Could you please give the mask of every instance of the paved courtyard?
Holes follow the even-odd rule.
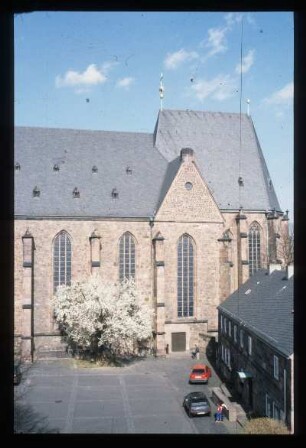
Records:
[[[100,367],[80,368],[74,359],[40,360],[27,369],[19,386],[15,386],[15,402],[24,410],[18,416],[17,425],[21,431],[24,419],[24,411],[33,422],[32,429],[43,427],[43,432],[73,433],[129,434],[225,434],[238,432],[237,424],[225,421],[216,425],[213,417],[216,407],[211,401],[212,415],[208,417],[197,417],[190,419],[182,406],[184,395],[193,390],[204,390],[210,398],[210,388],[219,385],[220,381],[214,372],[208,385],[188,385],[188,374],[195,361],[186,355],[163,358],[149,358],[138,361],[127,367]]]

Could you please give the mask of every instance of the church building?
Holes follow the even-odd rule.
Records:
[[[218,306],[256,271],[272,263],[282,263],[279,248],[288,230],[288,213],[282,213],[251,118],[247,114],[180,110],[160,110],[153,133],[147,133],[20,127],[15,128],[15,286],[15,346],[19,347],[24,358],[37,359],[47,350],[55,350],[62,344],[50,300],[58,285],[86,279],[92,273],[99,273],[103,280],[117,283],[124,278],[134,278],[144,301],[154,308],[155,316],[152,331],[152,343],[158,355],[164,355],[167,345],[170,352],[188,351],[196,343],[204,349],[211,338],[218,333]]]

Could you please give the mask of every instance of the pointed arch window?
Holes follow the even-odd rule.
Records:
[[[260,236],[260,227],[258,223],[254,223],[250,226],[248,235],[249,253],[249,275],[252,276],[257,270],[261,268],[261,248],[260,243],[261,245]]]
[[[177,286],[177,297],[178,317],[188,317],[194,315],[194,245],[191,237],[185,234],[180,237],[177,250],[178,261]]]
[[[120,281],[131,278],[135,279],[135,241],[131,233],[127,232],[121,236],[119,244],[119,277]]]
[[[53,246],[53,284],[54,292],[56,292],[57,287],[60,285],[71,285],[71,240],[67,232],[61,231],[55,238]]]

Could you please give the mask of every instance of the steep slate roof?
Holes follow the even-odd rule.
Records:
[[[180,166],[179,153],[184,146],[194,149],[196,162],[219,207],[226,210],[238,210],[241,204],[245,210],[280,210],[273,186],[269,187],[269,174],[250,118],[242,114],[242,147],[239,151],[239,114],[160,110],[154,134],[143,133],[19,127],[15,127],[15,163],[19,163],[21,167],[20,171],[15,171],[15,217],[122,217],[147,218],[154,214],[168,190]],[[244,187],[240,187],[241,197],[239,201],[238,179],[239,175],[239,154],[241,158],[241,175],[244,180]],[[40,191],[40,198],[33,197],[32,191],[36,185]],[[81,198],[72,198],[72,192],[77,186]],[[111,192],[115,187],[120,195],[117,199],[112,198]],[[54,164],[58,164],[61,169],[57,172],[53,171]],[[127,176],[126,167],[132,168],[132,174]],[[92,173],[92,166],[97,166],[98,172]]]
[[[161,154],[153,146],[153,134],[59,129],[31,128],[18,127],[15,132],[15,163],[19,163],[21,167],[20,171],[15,171],[15,215],[40,216],[95,217],[150,217],[159,199],[161,182],[165,175],[168,164]],[[41,190],[40,197],[33,198],[32,192],[35,185]],[[72,193],[75,187],[80,191],[80,198],[73,198]],[[119,195],[117,199],[112,198],[112,191],[115,187]],[[54,164],[59,164],[59,172],[53,171]],[[92,166],[98,167],[98,172],[92,173]],[[126,171],[127,166],[133,171],[129,176]]]
[[[227,113],[181,110],[164,110],[159,112],[158,121],[155,130],[155,145],[169,162],[178,156],[182,147],[191,147],[195,152],[196,162],[220,209],[237,209],[241,206],[246,210],[270,210],[274,208],[280,212],[280,207],[270,178],[251,118],[245,114],[241,114],[241,150],[240,146],[240,113]],[[245,185],[239,189],[241,194],[239,201],[239,190],[238,179],[241,175]],[[239,170],[239,158],[240,160],[240,173]]]
[[[218,307],[219,310],[228,314],[233,318],[246,325],[246,327],[266,341],[278,350],[288,356],[293,353],[293,323],[294,315],[292,312],[294,307],[293,296],[293,276],[286,280],[286,271],[274,271],[269,275],[266,270],[260,270],[254,275]],[[249,290],[249,294],[244,294]]]

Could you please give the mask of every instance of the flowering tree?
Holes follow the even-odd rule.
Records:
[[[56,321],[61,325],[70,340],[77,344],[95,351],[102,345],[110,348],[115,353],[129,353],[133,352],[136,344],[149,339],[152,334],[152,311],[146,304],[142,303],[139,292],[133,280],[125,280],[117,286],[103,283],[99,276],[91,276],[88,281],[74,283],[70,286],[59,286],[53,300]]]

